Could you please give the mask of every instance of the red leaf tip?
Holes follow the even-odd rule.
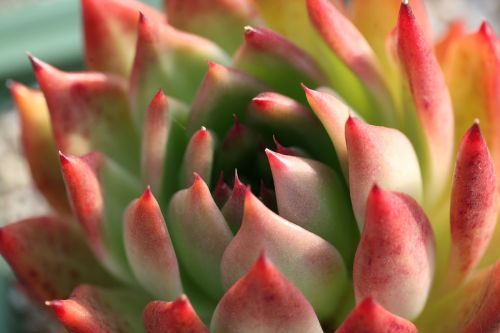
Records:
[[[487,21],[483,21],[479,29],[479,33],[489,38],[493,37],[495,34],[493,30]]]
[[[259,255],[252,269],[252,271],[257,271],[262,272],[267,270],[271,265],[270,261],[267,258],[265,254],[265,250],[263,249],[261,249],[259,253]]]
[[[377,183],[374,183],[370,192],[370,195],[374,195],[375,196],[380,195],[383,191]]]
[[[61,165],[67,165],[71,163],[71,162],[70,158],[63,153],[59,149],[59,154]]]
[[[360,120],[355,117],[351,114],[349,114],[348,118],[345,125],[347,129],[348,128],[353,128],[357,126],[360,122]]]
[[[244,27],[245,38],[250,38],[256,34],[258,32],[257,29],[256,29],[251,26],[248,26],[248,25]]]
[[[33,70],[36,72],[43,70],[43,62],[39,59],[34,56],[29,52],[27,52],[27,55],[32,65]]]
[[[144,201],[148,201],[152,199],[154,197],[151,190],[150,185],[147,185],[146,189],[143,193],[141,197],[141,200]]]
[[[148,22],[148,18],[141,12],[143,11],[139,11],[139,24],[147,24]]]
[[[56,316],[60,318],[64,316],[65,312],[65,308],[64,301],[60,300],[54,300],[50,301],[46,301],[45,304],[45,305],[51,308],[52,310],[56,315]]]
[[[156,93],[153,98],[155,100],[160,100],[166,97],[166,95],[164,93],[163,88],[160,88]]]
[[[484,140],[481,132],[479,121],[477,118],[469,129],[466,134],[469,141],[482,141]]]

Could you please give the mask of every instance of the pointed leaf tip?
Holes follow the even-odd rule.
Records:
[[[57,317],[63,317],[65,314],[65,308],[64,301],[60,300],[53,300],[51,301],[46,301],[45,304],[46,306],[50,307]]]
[[[244,206],[246,195],[247,186],[240,181],[237,170],[235,169],[233,189],[231,194],[227,201],[222,208],[222,212],[228,224],[233,232],[236,233],[240,226],[242,221]]]
[[[322,329],[312,307],[296,287],[291,283],[279,272],[261,251],[258,258],[251,267],[247,274],[235,283],[226,293],[220,301],[214,313],[211,328],[214,333],[231,332],[248,333],[252,332],[275,333],[321,333]]]
[[[372,297],[368,297],[358,304],[355,308],[344,321],[335,333],[356,333],[360,332],[381,333],[418,333],[417,327],[405,319],[395,315],[386,310],[375,301]]]
[[[32,67],[35,72],[36,73],[44,69],[45,65],[42,61],[34,56],[30,53],[27,53],[27,55],[31,63]]]
[[[172,302],[154,301],[148,304],[143,314],[143,319],[146,330],[149,333],[209,333],[209,332],[196,313],[188,299],[184,294]]]

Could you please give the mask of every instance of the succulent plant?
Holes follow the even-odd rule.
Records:
[[[474,33],[467,33],[461,23],[454,23],[445,37],[434,46],[423,2],[352,0],[348,5],[339,0],[165,0],[166,15],[133,0],[82,0],[87,72],[65,73],[29,55],[40,90],[13,83],[9,86],[21,118],[23,147],[36,185],[54,210],[52,215],[26,219],[0,229],[0,250],[29,296],[48,305],[68,332],[336,332],[340,333],[385,332],[499,332],[500,325],[500,228],[496,226],[498,206],[497,174],[500,167],[500,42],[486,22]]]

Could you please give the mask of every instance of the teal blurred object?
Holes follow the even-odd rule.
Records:
[[[83,51],[79,0],[27,0],[7,1],[1,0],[0,5],[0,111],[7,108],[8,95],[4,83],[10,78],[30,85],[34,80],[29,62],[26,56],[26,52],[30,52],[39,58],[60,68],[76,70],[82,68],[82,57]],[[161,9],[161,0],[144,0],[144,2]]]

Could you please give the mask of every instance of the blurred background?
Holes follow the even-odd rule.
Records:
[[[12,112],[12,103],[5,84],[9,79],[32,85],[34,78],[26,53],[28,51],[45,61],[63,69],[77,70],[82,68],[82,40],[79,9],[79,0],[0,0],[0,226],[24,217],[40,214],[46,212],[48,208],[33,188],[26,164],[23,160],[19,142],[19,130],[16,112]],[[0,332],[56,332],[57,328],[50,323],[39,311],[33,311],[33,305],[12,287],[13,279],[4,261],[0,257]],[[449,22],[457,18],[463,18],[470,30],[476,29],[483,20],[487,19],[492,25],[497,33],[500,33],[500,0],[425,0],[436,38],[440,36]],[[142,0],[159,9],[163,0]]]

